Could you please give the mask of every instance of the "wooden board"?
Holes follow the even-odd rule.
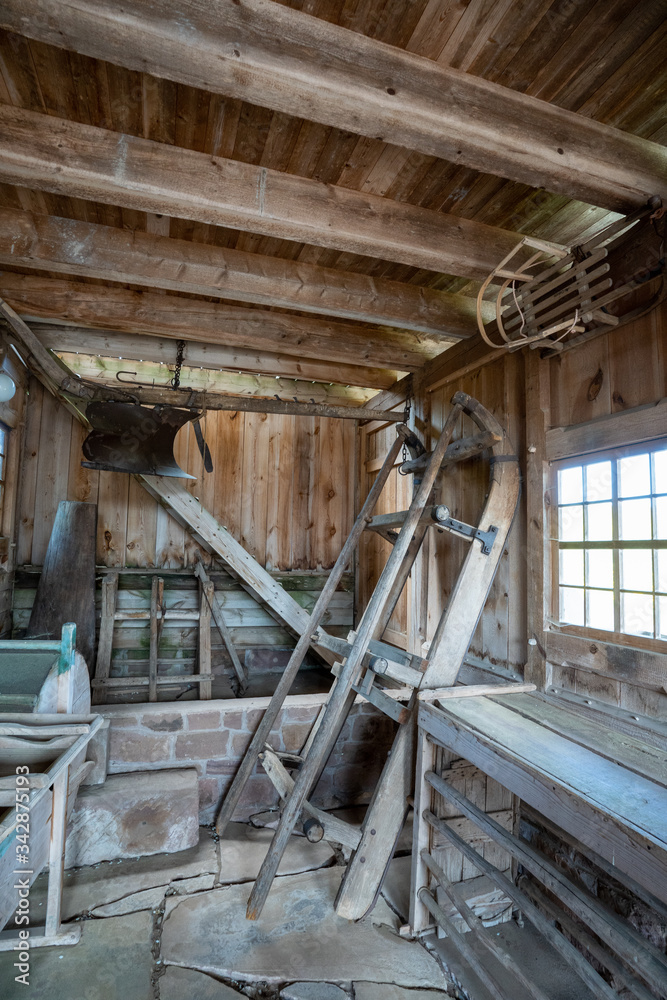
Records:
[[[66,501],[60,501],[26,635],[45,638],[59,639],[63,623],[74,622],[77,628],[77,648],[82,654],[91,673],[93,672],[95,641],[95,545],[97,509],[95,504]]]

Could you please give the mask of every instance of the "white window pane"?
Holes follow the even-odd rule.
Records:
[[[651,499],[641,499],[639,500],[631,500],[619,501],[619,536],[621,540],[651,539]]]
[[[584,590],[574,588],[560,587],[560,621],[566,623],[576,625],[584,625]]]
[[[613,588],[613,554],[611,550],[592,549],[586,552],[586,579],[588,587],[605,588]]]
[[[650,459],[648,454],[629,456],[618,461],[618,491],[619,497],[630,497],[647,495],[651,493],[650,476]]]
[[[586,494],[585,499],[589,501],[594,501],[611,500],[612,494],[611,471],[611,461],[607,461],[585,466],[585,472]]]
[[[572,586],[583,586],[584,582],[584,555],[583,550],[560,550],[560,574],[559,579],[561,584]]]
[[[559,538],[563,541],[579,541],[583,540],[583,508],[580,504],[575,506],[559,508]]]
[[[558,500],[559,504],[581,503],[583,497],[582,466],[571,468],[561,469],[558,474]]]
[[[654,491],[657,493],[667,493],[667,449],[653,454],[654,474]]]
[[[653,591],[652,551],[643,549],[620,550],[620,568],[621,588],[630,590],[645,591]]]
[[[590,627],[610,631],[614,631],[614,615],[613,594],[611,591],[597,590],[588,590],[586,593],[586,624]]]
[[[653,636],[653,599],[651,595],[625,593],[621,593],[620,597],[621,605],[621,631],[628,634],[643,636]]]
[[[599,503],[586,506],[586,539],[593,541],[611,540],[612,536],[612,503]]]
[[[656,638],[664,640],[667,640],[667,598],[662,597],[657,599],[658,611],[658,625]]]
[[[661,539],[667,539],[667,497],[662,496],[655,499],[655,533],[654,537]]]
[[[657,550],[657,567],[656,590],[667,593],[667,550]]]

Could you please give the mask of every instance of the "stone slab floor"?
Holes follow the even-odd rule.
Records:
[[[336,917],[332,905],[344,870],[339,858],[326,842],[315,845],[293,836],[261,918],[254,923],[244,919],[247,898],[272,836],[272,831],[235,823],[221,842],[202,826],[198,846],[181,853],[102,863],[65,872],[63,920],[82,922],[82,940],[73,947],[36,949],[32,952],[29,989],[14,981],[13,954],[0,952],[0,998],[7,1000],[28,996],[33,1000],[247,1000],[437,1000],[448,996],[476,1000],[494,1000],[468,967],[464,967],[448,941],[430,937],[422,944],[399,937],[398,928],[406,921],[409,898],[409,856],[395,857],[378,905],[366,919],[354,924]],[[533,974],[549,1000],[587,1000],[591,995],[528,924],[523,930],[513,921],[493,929],[516,959]],[[46,910],[46,878],[43,874],[31,889],[32,922],[38,925]],[[498,967],[494,971],[511,1000],[529,998],[508,971]],[[399,846],[405,856],[409,847],[408,836]]]
[[[336,917],[332,905],[344,870],[331,847],[324,842],[314,845],[293,836],[261,919],[251,923],[244,918],[249,891],[271,839],[272,832],[236,823],[222,842],[217,842],[208,828],[202,828],[198,846],[176,854],[102,863],[65,872],[63,920],[82,922],[82,938],[76,946],[33,950],[29,988],[14,981],[13,955],[0,952],[0,996],[5,1000],[28,996],[33,1000],[248,1000],[437,1000],[447,996],[449,981],[439,960],[418,943],[401,938],[397,931],[403,919],[381,898],[370,916],[354,924]],[[30,899],[32,920],[37,923],[46,910],[46,877],[42,874],[33,887]]]

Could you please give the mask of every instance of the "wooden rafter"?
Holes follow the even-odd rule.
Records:
[[[516,234],[467,219],[245,163],[0,104],[0,180],[63,195],[242,230],[380,258],[445,273],[483,279],[518,243]]]
[[[140,332],[176,339],[195,339],[212,344],[253,348],[294,356],[372,368],[414,371],[447,347],[450,342],[402,331],[368,329],[311,316],[298,316],[155,293],[142,293],[64,280],[3,272],[0,276],[0,293],[20,313],[34,317],[57,319],[86,326],[130,332]]]
[[[294,379],[307,380],[308,386],[313,382],[330,383],[335,377],[343,386],[385,388],[395,383],[396,373],[389,370],[371,368],[270,353],[266,351],[228,347],[218,344],[209,344],[185,339],[184,356],[186,365],[236,374],[251,379],[254,373],[260,373],[259,378],[273,377],[278,395],[285,392]],[[56,352],[89,353],[97,356],[134,361],[144,361],[173,366],[176,359],[177,345],[174,339],[134,333],[123,333],[45,322],[31,322],[31,327],[45,347]]]
[[[185,23],[182,2],[165,0],[157,7],[148,0],[135,0],[122,6],[98,0],[5,0],[0,17],[0,25],[35,39],[134,69],[372,137],[388,136],[392,143],[623,212],[657,194],[667,200],[667,153],[660,146],[510,89],[382,43],[279,4],[252,0],[213,7],[202,0],[189,0]]]
[[[4,208],[0,210],[0,263],[20,267],[44,269],[73,276],[97,278],[275,307],[290,308],[322,315],[392,326],[455,339],[476,335],[475,302],[473,298],[309,264],[151,234]],[[494,316],[490,309],[487,322]]]

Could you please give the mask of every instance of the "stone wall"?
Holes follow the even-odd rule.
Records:
[[[99,711],[110,720],[110,773],[195,767],[199,776],[200,822],[205,824],[213,821],[218,803],[231,781],[269,699],[243,699],[100,706]],[[394,734],[395,724],[368,703],[360,702],[353,707],[311,800],[320,807],[331,808],[367,803],[370,799]],[[275,749],[298,753],[306,739],[326,695],[295,695],[287,698],[269,740]],[[259,766],[248,783],[234,819],[247,820],[250,815],[276,804],[278,800],[271,784]]]

